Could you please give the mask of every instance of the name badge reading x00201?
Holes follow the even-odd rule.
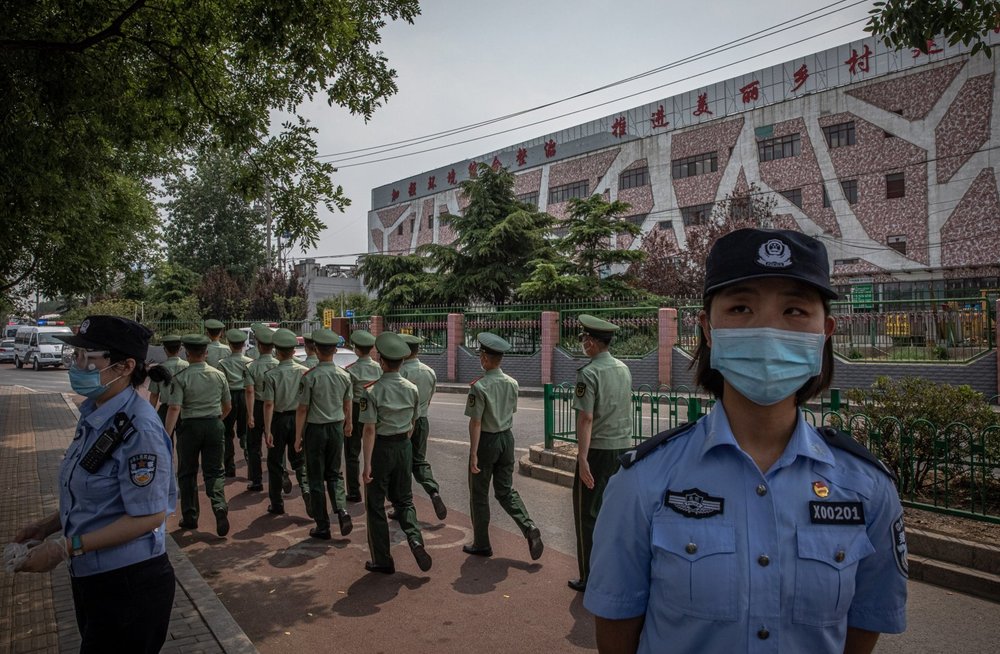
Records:
[[[837,525],[866,525],[863,502],[825,502],[809,501],[810,520],[812,524]]]

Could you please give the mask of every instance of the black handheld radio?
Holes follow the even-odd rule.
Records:
[[[83,457],[79,465],[89,473],[96,473],[104,463],[122,443],[128,440],[136,431],[128,415],[122,411],[114,416],[111,426],[104,431]]]

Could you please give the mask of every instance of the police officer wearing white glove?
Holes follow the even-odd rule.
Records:
[[[175,589],[174,573],[165,550],[165,517],[175,509],[176,493],[170,440],[153,407],[135,391],[149,375],[157,381],[169,381],[169,373],[156,366],[147,373],[145,362],[151,331],[137,323],[117,316],[88,316],[76,335],[56,336],[76,349],[69,376],[73,390],[88,398],[80,407],[80,420],[59,472],[60,510],[36,523],[20,528],[14,542],[39,541],[15,567],[18,572],[45,572],[68,560],[77,621],[81,634],[81,652],[158,652],[165,641]]]

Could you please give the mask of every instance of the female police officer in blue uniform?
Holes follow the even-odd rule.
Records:
[[[175,509],[176,493],[172,462],[171,443],[153,407],[134,390],[148,377],[144,361],[151,332],[133,321],[111,316],[92,316],[83,321],[77,334],[60,338],[77,349],[69,373],[72,389],[88,398],[80,407],[80,420],[59,472],[60,511],[18,531],[16,542],[44,541],[31,549],[18,571],[45,572],[68,559],[78,626],[82,635],[81,652],[158,652],[165,640],[175,588],[174,572],[165,552],[165,517]],[[156,381],[169,381],[169,373],[161,373],[158,366],[149,373]],[[59,531],[60,538],[44,540]]]
[[[709,414],[695,423],[660,435],[622,457],[623,469],[611,479],[596,526],[585,605],[597,618],[597,639],[600,652],[871,652],[880,632],[897,633],[905,629],[906,553],[901,506],[890,473],[846,434],[809,426],[798,407],[829,385],[833,365],[830,341],[836,323],[829,313],[829,300],[837,296],[830,287],[826,249],[816,240],[792,231],[740,230],[719,239],[708,256],[701,340],[696,355],[696,381],[720,400]]]

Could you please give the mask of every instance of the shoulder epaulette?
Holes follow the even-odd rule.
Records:
[[[592,363],[589,361],[582,366],[578,368],[577,367],[577,372],[581,371],[582,370]]]
[[[306,371],[302,373],[303,377],[309,375],[312,371],[317,369],[315,366],[314,368],[310,368],[306,370]]]
[[[819,432],[829,446],[845,451],[870,463],[889,476],[895,484],[897,479],[895,474],[877,457],[848,433],[829,426],[818,428]]]
[[[364,388],[368,388],[370,387],[379,381],[380,380],[373,380],[363,385]]]
[[[483,378],[480,376],[470,382],[470,387],[474,385]]]
[[[658,448],[672,439],[687,431],[694,426],[695,422],[688,422],[677,427],[660,433],[650,438],[635,448],[625,452],[619,457],[619,461],[622,467],[629,468],[638,461],[644,458]]]
[[[355,361],[348,365],[343,367],[344,370],[346,370],[350,368],[357,363],[357,360],[355,360]]]

